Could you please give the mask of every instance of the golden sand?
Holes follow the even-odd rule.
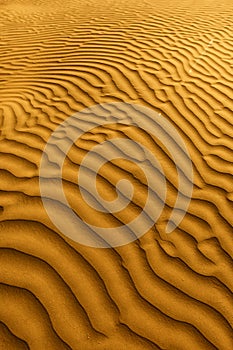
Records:
[[[146,349],[189,350],[233,350],[233,262],[233,214],[232,150],[233,70],[233,0],[155,0],[119,0],[17,1],[0,0],[0,263],[0,350],[29,350],[142,350]],[[39,185],[39,167],[44,148],[51,134],[59,124],[75,113],[93,105],[113,102],[127,102],[148,107],[160,113],[176,127],[185,142],[193,163],[194,181],[192,199],[185,217],[172,234],[164,234],[164,226],[176,198],[177,182],[174,165],[163,145],[155,144],[152,148],[166,171],[168,196],[162,216],[146,235],[127,245],[110,249],[91,248],[70,240],[51,222],[42,204]],[[119,178],[138,173],[134,185],[138,187],[128,215],[126,210],[117,215],[96,213],[80,202],[76,173],[84,156],[93,145],[120,134],[129,137],[140,137],[151,145],[149,135],[139,134],[133,128],[113,127],[101,127],[86,135],[70,150],[64,165],[64,187],[73,210],[84,219],[99,224],[116,227],[138,213],[145,200],[144,195],[145,177],[133,164],[119,160],[103,167],[97,186],[100,194],[108,200],[112,200],[117,196],[113,186]],[[53,208],[59,212],[59,202]]]

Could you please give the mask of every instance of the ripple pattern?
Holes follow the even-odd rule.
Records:
[[[233,82],[233,1],[191,0],[124,1],[120,0],[73,0],[48,2],[44,0],[0,0],[0,301],[0,348],[4,350],[124,350],[149,350],[156,349],[179,350],[233,350],[233,215],[233,144],[232,140]],[[170,236],[164,233],[165,224],[175,202],[178,185],[175,166],[169,152],[153,137],[128,126],[110,125],[94,129],[78,140],[67,155],[63,171],[63,183],[70,205],[81,218],[114,228],[142,210],[145,197],[146,180],[143,175],[132,163],[123,161],[111,162],[101,169],[98,179],[98,190],[105,199],[112,200],[116,195],[114,184],[120,177],[130,179],[138,194],[128,210],[119,215],[97,215],[84,206],[77,184],[77,173],[83,158],[94,145],[118,136],[141,140],[151,149],[160,161],[166,175],[168,196],[164,210],[159,220],[147,234],[129,245],[112,249],[95,249],[73,242],[56,229],[47,216],[40,197],[39,180],[39,168],[43,150],[52,132],[67,118],[78,111],[96,104],[110,102],[127,102],[149,107],[160,113],[176,127],[186,144],[193,163],[194,173],[194,186],[192,199],[187,213],[178,228]],[[60,203],[53,202],[54,210],[62,214],[65,210]]]

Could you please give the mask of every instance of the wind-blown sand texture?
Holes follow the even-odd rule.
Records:
[[[233,0],[159,0],[155,1],[119,0],[90,1],[0,0],[0,7],[0,169],[0,350],[30,349],[35,350],[104,350],[142,350],[146,349],[193,350],[233,350],[233,262],[232,203],[233,199],[232,164],[233,12]],[[190,153],[194,168],[194,190],[188,212],[178,228],[170,236],[163,233],[164,224],[176,195],[177,182],[173,164],[162,145],[154,144],[154,150],[167,170],[168,202],[163,216],[147,234],[137,241],[126,246],[112,249],[94,249],[74,242],[58,231],[48,218],[42,204],[39,186],[39,167],[43,149],[52,132],[64,120],[76,112],[95,104],[120,101],[134,103],[152,108],[170,120],[182,136]],[[128,135],[124,128],[101,128],[82,139],[66,158],[64,186],[74,209],[87,220],[102,220],[103,224],[118,224],[113,214],[105,221],[79,206],[76,173],[82,157],[94,144],[119,133]],[[99,189],[102,195],[112,199],[115,194],[111,181],[116,176],[128,175],[134,170],[119,163],[110,164],[100,180]],[[143,174],[140,181],[143,188]],[[138,133],[132,130],[131,136]]]

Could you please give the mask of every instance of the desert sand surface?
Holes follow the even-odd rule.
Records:
[[[65,1],[25,0],[0,0],[0,255],[0,350],[150,350],[155,349],[178,350],[233,350],[233,243],[232,216],[233,186],[232,118],[233,102],[233,2],[229,0],[218,1],[212,0],[141,0],[69,0]],[[41,157],[52,132],[71,115],[95,104],[125,102],[147,107],[161,114],[178,130],[186,145],[193,164],[193,193],[187,212],[177,228],[170,234],[165,233],[164,228],[176,199],[178,182],[173,160],[166,148],[154,139],[133,127],[118,124],[96,128],[79,139],[71,148],[64,163],[63,184],[70,206],[77,215],[93,224],[117,229],[120,224],[126,224],[144,207],[146,182],[145,175],[131,163],[121,159],[107,164],[101,169],[97,185],[100,195],[110,201],[117,197],[114,184],[123,177],[133,181],[136,188],[132,203],[119,213],[100,214],[82,201],[77,180],[77,173],[82,159],[94,145],[117,136],[142,139],[161,162],[166,174],[167,194],[165,206],[161,217],[145,235],[127,245],[111,248],[97,248],[86,246],[69,238],[59,230],[49,218],[42,202],[39,183]],[[65,210],[59,202],[54,203],[54,212],[65,220]]]

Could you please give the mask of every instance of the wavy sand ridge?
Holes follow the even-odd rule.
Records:
[[[232,57],[232,2],[228,0],[221,2],[206,0],[155,1],[80,1],[4,1],[0,2],[0,121],[1,125],[0,156],[1,168],[0,187],[0,296],[0,340],[2,349],[60,350],[65,349],[136,349],[203,350],[210,349],[233,350],[233,286],[232,277],[233,269],[232,208],[233,194],[232,173],[232,90],[233,86]],[[100,103],[124,101],[147,106],[161,113],[179,130],[191,155],[194,169],[194,190],[188,212],[178,228],[170,235],[164,234],[164,225],[167,221],[176,197],[178,184],[174,163],[166,149],[156,140],[132,127],[118,125],[96,128],[79,140],[67,156],[64,168],[64,188],[72,208],[83,218],[107,226],[119,226],[139,213],[145,201],[146,181],[142,173],[130,162],[119,161],[106,164],[99,174],[97,186],[102,196],[111,200],[116,197],[115,184],[121,177],[130,179],[137,191],[129,210],[105,216],[94,212],[82,202],[77,183],[77,174],[82,159],[95,144],[117,136],[142,140],[158,157],[166,173],[168,194],[162,216],[151,230],[139,240],[126,246],[112,249],[94,249],[77,244],[60,233],[48,218],[42,204],[39,186],[39,166],[43,150],[53,130],[68,117],[84,108]],[[55,210],[65,212],[60,203],[54,203]]]

